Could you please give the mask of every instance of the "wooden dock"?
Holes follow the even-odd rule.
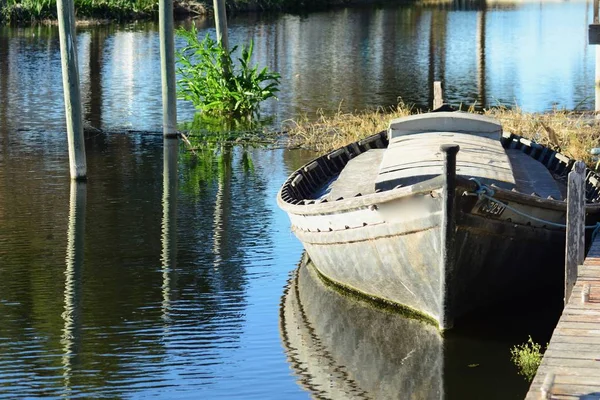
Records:
[[[583,264],[578,270],[577,280],[570,298],[555,329],[540,366],[525,399],[600,399],[600,233],[596,238]]]

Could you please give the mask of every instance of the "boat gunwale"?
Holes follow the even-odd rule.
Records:
[[[324,215],[351,211],[397,200],[407,197],[426,194],[441,189],[444,183],[444,176],[440,175],[425,181],[405,187],[400,187],[390,190],[324,202],[320,202],[316,199],[296,199],[292,202],[285,200],[283,194],[285,190],[292,190],[293,184],[299,176],[305,177],[305,171],[311,164],[321,161],[319,165],[328,163],[332,156],[337,157],[341,154],[348,154],[350,160],[354,156],[348,151],[356,148],[364,142],[381,139],[387,142],[386,131],[382,131],[363,139],[339,148],[329,153],[316,158],[305,164],[290,175],[278,192],[277,197],[278,206],[287,212],[298,215]],[[501,143],[505,149],[517,149],[542,163],[549,171],[565,177],[571,170],[575,160],[547,147],[515,134],[506,132],[502,134]],[[566,201],[549,198],[542,198],[536,195],[523,193],[497,187],[493,185],[494,197],[501,201],[506,201],[546,209],[566,212]],[[592,170],[586,169],[586,186],[591,187],[596,191],[595,197],[588,194],[591,189],[586,189],[586,213],[596,214],[600,212],[600,176]],[[457,189],[473,192],[478,188],[478,183],[457,175],[456,180]],[[555,170],[560,167],[560,162],[565,165],[559,173]],[[530,154],[539,150],[538,159]],[[552,170],[551,166],[555,159],[558,163]],[[300,204],[304,200],[310,200],[311,204]],[[330,178],[335,175],[331,173]]]

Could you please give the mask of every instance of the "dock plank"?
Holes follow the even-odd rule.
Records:
[[[530,386],[526,399],[542,399],[542,388],[549,390],[546,398],[557,399],[600,399],[600,235],[593,244],[583,265],[579,267],[577,280],[568,303],[565,307],[544,355],[542,362]],[[584,302],[582,296],[584,285],[589,286],[589,300]]]

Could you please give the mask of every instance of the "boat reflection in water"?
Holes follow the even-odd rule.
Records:
[[[299,383],[317,398],[366,398],[443,399],[443,341],[436,327],[414,320],[403,317],[397,313],[376,309],[362,301],[357,301],[339,293],[324,284],[317,274],[311,262],[304,259],[290,280],[283,296],[280,313],[280,326],[283,343],[294,371],[299,377]]]

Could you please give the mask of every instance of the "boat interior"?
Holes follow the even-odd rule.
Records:
[[[574,163],[571,159],[555,151],[514,134],[503,132],[500,124],[489,118],[475,114],[452,112],[441,112],[411,116],[392,121],[389,129],[334,151],[317,159],[294,173],[283,186],[281,195],[284,201],[294,204],[310,204],[336,201],[395,189],[408,186],[431,179],[443,173],[444,155],[440,150],[440,145],[450,143],[458,144],[461,148],[457,155],[457,175],[470,179],[474,178],[482,183],[513,191],[546,199],[561,200],[566,199],[566,178]],[[600,180],[594,171],[586,171],[586,194],[588,202],[600,202]]]

